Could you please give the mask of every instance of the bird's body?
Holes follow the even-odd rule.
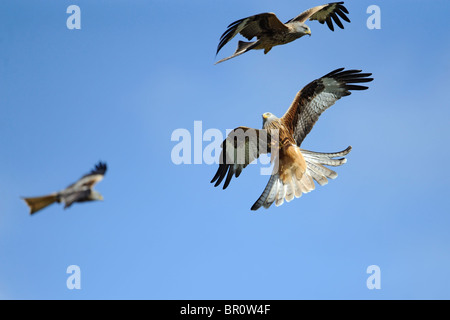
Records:
[[[265,38],[273,38],[265,40],[268,42],[271,42],[273,46],[286,44],[296,40],[306,35],[310,35],[311,33],[309,27],[302,23],[293,21],[295,22],[290,22],[285,24],[287,29],[273,34]]]
[[[304,23],[308,20],[317,20],[321,23],[326,23],[329,28],[334,32],[333,20],[340,28],[344,28],[342,23],[339,19],[339,17],[348,22],[351,22],[345,14],[348,13],[347,9],[343,6],[343,2],[337,2],[315,7],[307,10],[298,16],[285,23],[281,22],[274,13],[263,13],[238,20],[230,24],[225,32],[221,37],[216,54],[220,51],[222,47],[238,34],[240,34],[251,41],[255,36],[257,41],[249,42],[239,41],[238,47],[233,55],[217,62],[216,64],[233,58],[251,50],[263,50],[266,55],[274,46],[283,45],[294,41],[306,35],[311,35],[311,29]]]
[[[265,55],[274,47],[279,45],[283,45],[294,41],[300,38],[305,35],[305,33],[296,31],[295,25],[287,25],[287,26],[289,29],[285,31],[281,31],[276,33],[270,32],[262,34],[256,42],[255,40],[255,46],[251,49],[258,50],[264,50]]]
[[[368,88],[357,84],[372,81],[369,73],[363,73],[359,70],[350,70],[346,71],[342,68],[333,71],[322,77],[313,81],[299,91],[286,113],[280,118],[268,112],[263,114],[263,126],[262,130],[245,127],[239,127],[233,130],[222,143],[222,148],[219,167],[211,182],[217,186],[225,179],[223,189],[227,188],[233,176],[238,177],[246,166],[261,155],[271,153],[271,158],[274,168],[266,188],[251,209],[256,210],[262,206],[268,209],[274,202],[278,206],[283,204],[284,200],[289,201],[315,189],[314,179],[321,185],[327,184],[329,179],[335,179],[338,173],[324,166],[339,166],[347,162],[344,156],[351,152],[351,147],[339,152],[329,153],[322,153],[305,150],[300,148],[302,142],[322,113],[342,97],[350,95],[352,90],[364,90]]]
[[[291,179],[290,174],[295,174],[300,177],[306,170],[306,163],[303,157],[300,149],[297,145],[292,133],[287,130],[280,119],[270,113],[266,113],[263,117],[264,121],[263,125],[263,129],[267,131],[269,135],[273,137],[277,135],[284,138],[278,140],[276,145],[271,147],[273,151],[274,147],[278,147],[279,158],[284,159],[279,164],[280,179],[284,181]]]
[[[30,215],[54,203],[64,203],[64,208],[66,209],[76,202],[85,202],[89,201],[104,200],[101,194],[95,190],[93,190],[93,186],[97,183],[102,180],[107,169],[106,164],[100,162],[91,172],[85,175],[76,182],[61,191],[44,196],[23,198],[30,209]]]

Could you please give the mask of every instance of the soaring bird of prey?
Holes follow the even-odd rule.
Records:
[[[296,17],[283,24],[274,13],[263,13],[238,20],[230,24],[221,37],[216,54],[217,55],[221,48],[239,33],[249,40],[256,37],[256,41],[249,42],[239,41],[238,46],[234,54],[217,62],[216,64],[233,58],[253,49],[263,49],[266,55],[274,46],[286,44],[300,38],[305,35],[311,35],[311,29],[304,23],[307,21],[317,20],[322,24],[326,23],[330,30],[334,31],[333,20],[342,30],[344,27],[339,17],[348,22],[351,20],[345,15],[349,12],[343,5],[344,2],[336,2],[314,7],[307,10]]]
[[[64,209],[70,207],[73,203],[100,200],[104,200],[101,194],[95,190],[93,190],[94,185],[102,180],[107,169],[106,163],[99,162],[91,172],[83,176],[76,182],[69,186],[65,189],[45,196],[38,197],[22,198],[30,208],[30,215],[56,202],[59,203],[64,202]]]
[[[365,90],[369,88],[358,84],[372,81],[371,73],[361,73],[361,70],[346,70],[340,68],[329,73],[322,77],[311,82],[298,92],[287,112],[280,119],[270,113],[263,113],[263,130],[244,127],[239,127],[233,130],[222,143],[222,148],[219,167],[211,182],[217,187],[225,179],[223,189],[227,188],[233,175],[237,178],[245,167],[264,153],[271,153],[271,161],[274,166],[270,179],[260,197],[252,206],[250,210],[258,210],[261,206],[268,208],[275,202],[276,206],[282,205],[284,200],[289,201],[315,189],[314,180],[322,186],[328,183],[327,178],[335,179],[338,173],[324,166],[339,166],[347,162],[344,157],[352,150],[350,146],[342,151],[331,153],[321,153],[300,149],[301,144],[322,113],[342,97],[350,95],[352,90]]]

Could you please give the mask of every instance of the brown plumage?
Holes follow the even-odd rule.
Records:
[[[70,207],[73,203],[100,200],[104,200],[101,194],[93,189],[94,185],[102,180],[107,169],[106,163],[99,162],[91,172],[85,175],[76,182],[61,191],[44,196],[23,198],[30,209],[30,214],[33,214],[42,209],[56,202],[58,203],[63,202],[64,204],[64,209]]]
[[[327,184],[329,179],[337,178],[337,173],[324,166],[339,166],[347,162],[344,156],[351,152],[351,147],[339,152],[331,153],[322,153],[305,150],[300,148],[302,142],[322,113],[342,97],[350,95],[352,90],[366,90],[368,87],[357,84],[373,81],[369,73],[361,73],[361,70],[350,70],[346,71],[342,68],[333,71],[318,79],[313,81],[299,91],[291,105],[283,117],[279,118],[270,113],[263,114],[263,129],[254,129],[246,127],[239,127],[232,131],[223,142],[219,167],[211,182],[217,187],[225,179],[223,189],[227,188],[233,176],[238,177],[246,166],[262,154],[271,153],[271,160],[274,165],[273,172],[265,189],[251,209],[256,210],[262,206],[268,209],[274,202],[279,207],[285,200],[289,202],[294,198],[311,191],[315,188],[314,180],[321,185]]]
[[[274,46],[286,44],[291,42],[306,35],[311,35],[311,30],[304,22],[316,20],[322,24],[326,23],[330,30],[334,31],[333,21],[340,29],[345,28],[340,19],[350,22],[349,18],[345,15],[349,12],[343,5],[344,2],[335,2],[314,7],[305,11],[296,17],[283,24],[274,13],[262,13],[244,18],[231,23],[221,37],[216,54],[232,39],[238,34],[240,34],[249,41],[256,37],[256,41],[250,42],[239,41],[238,46],[234,54],[217,62],[216,64],[233,58],[251,50],[263,50],[266,55]]]

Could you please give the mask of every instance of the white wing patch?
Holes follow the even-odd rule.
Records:
[[[97,174],[93,175],[89,175],[85,177],[84,177],[71,186],[67,187],[70,188],[77,189],[83,187],[83,186],[87,186],[92,187],[99,182],[104,178],[104,175],[100,174]]]
[[[318,94],[308,103],[304,107],[294,129],[295,135],[295,139],[299,145],[309,132],[322,113],[330,107],[346,93],[346,89],[341,86],[340,83],[332,78],[323,78],[322,82],[325,87],[323,91]]]
[[[336,4],[327,5],[324,5],[318,8],[320,9],[310,17],[309,20],[315,20],[324,21],[329,15],[331,13],[335,10],[336,6]]]

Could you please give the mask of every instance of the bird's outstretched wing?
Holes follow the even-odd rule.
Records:
[[[291,131],[298,146],[300,146],[303,140],[311,130],[321,114],[343,96],[347,96],[351,94],[350,90],[366,90],[368,87],[355,84],[356,83],[363,83],[372,81],[371,73],[361,73],[361,70],[346,70],[345,72],[343,67],[335,70],[324,76],[311,82],[298,92],[290,107],[281,119],[282,123]]]
[[[344,2],[334,2],[328,4],[317,6],[309,9],[305,11],[296,17],[288,21],[287,23],[295,21],[304,23],[308,20],[317,20],[322,24],[326,23],[330,30],[334,31],[333,20],[341,29],[345,29],[343,25],[339,18],[339,17],[346,21],[350,23],[350,19],[345,15],[350,13],[348,11],[343,5]]]
[[[246,127],[238,127],[233,130],[222,143],[222,151],[220,155],[220,162],[219,167],[215,175],[211,181],[216,188],[223,180],[226,177],[223,187],[223,190],[227,188],[234,174],[236,178],[237,178],[245,167],[260,156],[262,154],[270,153],[270,149],[271,137],[266,130],[255,129]]]
[[[72,188],[92,188],[94,185],[102,180],[107,170],[107,166],[106,163],[100,162],[99,162],[92,171],[85,175],[76,182],[68,187],[67,188],[67,189]]]
[[[256,15],[241,19],[234,22],[229,25],[227,30],[223,34],[220,39],[216,54],[221,50],[221,48],[239,33],[250,41],[254,37],[258,37],[262,34],[268,32],[279,32],[289,30],[277,17],[274,13],[262,13]]]

